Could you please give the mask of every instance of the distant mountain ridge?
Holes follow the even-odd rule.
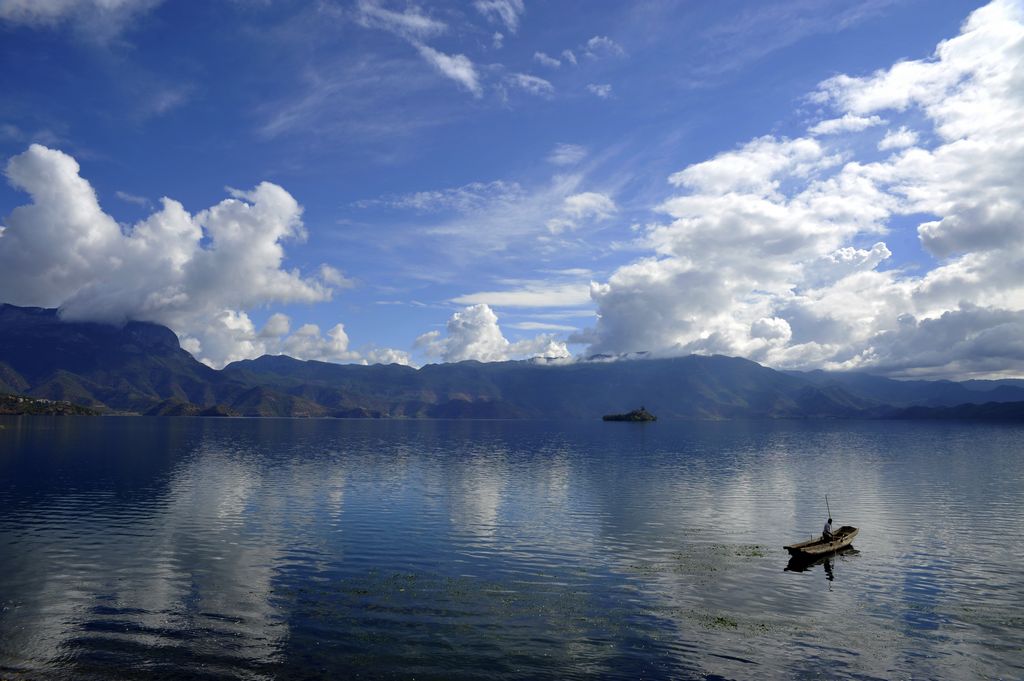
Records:
[[[419,369],[397,365],[344,365],[274,356],[235,362],[218,371],[200,363],[181,348],[172,330],[154,323],[130,322],[122,326],[61,320],[56,310],[0,305],[0,391],[53,400],[65,400],[104,411],[160,415],[315,416],[377,418],[451,418],[596,419],[643,403],[661,419],[810,418],[855,418],[892,416],[910,407],[948,407],[972,401],[981,402],[1024,402],[1024,381],[904,382],[863,374],[780,372],[741,358],[710,356],[559,363],[532,361],[481,363],[430,364]]]

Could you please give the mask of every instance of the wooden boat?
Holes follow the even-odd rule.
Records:
[[[850,526],[842,526],[832,534],[832,540],[824,540],[820,537],[799,543],[790,545],[784,547],[792,557],[814,558],[835,552],[850,545],[858,532],[858,528]]]
[[[788,563],[784,569],[786,572],[805,572],[811,570],[819,565],[823,565],[826,573],[832,582],[833,568],[834,561],[843,556],[848,557],[859,555],[859,551],[852,546],[848,546],[831,553],[815,556],[794,555],[790,557]]]

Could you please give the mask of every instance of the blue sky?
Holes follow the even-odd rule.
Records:
[[[213,365],[270,351],[335,361],[445,361],[563,355],[722,352],[788,368],[868,369],[898,376],[1021,375],[1024,295],[1012,277],[1020,244],[1019,124],[996,115],[1022,103],[1004,83],[1020,72],[1022,7],[1017,1],[978,2],[541,2],[498,0],[453,3],[100,0],[0,0],[0,154],[9,180],[0,190],[0,289],[8,303],[60,306],[69,318],[145,318],[171,325],[194,354]],[[980,187],[964,187],[959,179],[981,160],[992,168]]]

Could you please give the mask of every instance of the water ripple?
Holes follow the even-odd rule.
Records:
[[[1019,428],[968,424],[830,423],[657,424],[647,429],[588,424],[157,419],[7,420],[0,434],[0,671],[4,678],[131,678],[288,679],[363,675],[375,678],[857,678],[1015,678],[1024,676],[1024,575],[1019,520],[1024,497],[1024,461]],[[826,493],[836,520],[862,528],[855,550],[793,573],[780,546],[821,531]]]

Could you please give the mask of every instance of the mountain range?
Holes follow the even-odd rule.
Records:
[[[0,392],[80,404],[102,412],[160,415],[202,415],[444,418],[597,419],[607,413],[626,411],[642,405],[661,419],[812,418],[1017,418],[1024,416],[1024,380],[980,381],[900,381],[862,373],[780,372],[741,358],[715,356],[568,362],[543,359],[486,363],[473,361],[427,365],[419,369],[398,365],[344,365],[274,355],[231,363],[219,371],[202,364],[181,348],[173,331],[155,323],[131,321],[121,325],[62,320],[57,310],[0,305]]]

